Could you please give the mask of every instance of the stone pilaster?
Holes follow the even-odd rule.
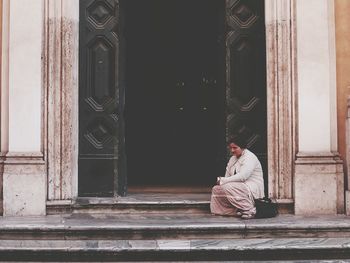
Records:
[[[42,104],[43,96],[42,73],[43,7],[43,0],[6,0],[7,10],[5,14],[8,25],[7,50],[8,48],[7,61],[2,66],[6,68],[7,87],[3,87],[7,90],[7,112],[8,124],[6,128],[8,141],[3,163],[3,204],[5,216],[32,215],[44,215],[46,199],[46,169],[43,150],[42,122],[43,116]]]
[[[4,214],[3,213],[3,183],[4,161],[4,157],[8,149],[8,67],[4,66],[8,64],[8,34],[9,30],[8,25],[8,19],[7,15],[8,11],[8,1],[0,1],[0,22],[1,26],[0,30],[1,34],[0,37],[1,41],[0,46],[1,47],[0,54],[0,69],[1,67],[0,75],[1,73],[0,80],[1,80],[0,85],[0,215]]]
[[[295,201],[295,214],[335,214],[344,212],[344,176],[342,163],[337,152],[336,84],[334,6],[334,2],[330,0],[296,0],[297,46],[297,60],[298,118],[297,148],[298,152],[295,164],[295,179],[294,183]]]
[[[294,13],[294,1],[290,0],[265,0],[266,45],[267,67],[267,85],[268,129],[268,156],[269,186],[269,196],[277,199],[279,204],[283,206],[288,207],[287,211],[292,212],[293,201],[293,171],[295,151],[295,92],[294,87],[295,77],[294,70],[295,66]]]
[[[46,67],[44,73],[45,84],[47,87],[47,92],[45,100],[47,107],[47,117],[45,120],[47,131],[45,138],[47,141],[47,147],[45,151],[47,155],[48,165],[48,204],[66,203],[77,195],[78,149],[78,69],[79,44],[78,42],[79,30],[79,0],[45,0],[45,55],[44,53]]]

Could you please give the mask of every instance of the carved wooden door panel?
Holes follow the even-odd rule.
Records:
[[[111,196],[125,194],[125,175],[124,132],[123,108],[124,102],[124,91],[122,81],[121,60],[121,50],[122,42],[120,36],[121,25],[119,0],[80,0],[80,25],[79,92],[79,162],[78,191],[79,196]]]
[[[263,166],[265,177],[265,185],[267,185],[267,120],[266,97],[266,64],[264,8],[264,1],[260,0],[226,0],[226,104],[227,108],[226,123],[226,137],[238,136],[246,141],[249,149],[256,153]]]

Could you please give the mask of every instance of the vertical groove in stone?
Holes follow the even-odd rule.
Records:
[[[294,121],[292,112],[295,106],[293,98],[293,88],[292,84],[293,74],[293,63],[292,56],[293,48],[291,39],[292,35],[291,26],[291,0],[265,0],[266,16],[267,66],[268,122],[268,143],[269,147],[268,151],[269,165],[269,195],[275,198],[282,199],[293,199],[293,154],[294,148],[293,133]]]
[[[78,33],[78,15],[75,11],[80,1],[52,0],[47,0],[46,24],[47,32],[45,35],[47,47],[46,48],[46,58],[47,64],[46,71],[48,91],[47,98],[47,132],[48,186],[48,200],[62,200],[71,199],[73,194],[76,183],[73,179],[73,175],[76,174],[77,150],[76,144],[77,140],[75,133],[77,133],[77,95]]]
[[[60,199],[60,172],[61,152],[61,136],[60,132],[61,128],[61,75],[61,37],[60,33],[61,29],[60,16],[61,16],[60,3],[62,1],[50,0],[48,2],[48,54],[48,123],[48,194],[49,200],[56,199]]]

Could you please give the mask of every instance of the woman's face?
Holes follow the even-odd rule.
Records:
[[[231,154],[237,157],[240,157],[242,153],[243,150],[237,145],[233,143],[231,143],[230,142],[229,147]]]

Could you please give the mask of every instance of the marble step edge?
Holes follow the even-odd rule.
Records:
[[[111,213],[126,214],[136,214],[151,213],[156,214],[163,213],[165,214],[170,213],[174,214],[181,213],[206,214],[210,213],[210,206],[209,202],[201,203],[137,203],[129,203],[107,204],[101,204],[79,205],[81,204],[65,205],[47,204],[47,208],[46,210],[48,215],[65,214],[70,213],[77,214],[75,213],[96,214],[107,214]]]
[[[121,213],[172,213],[190,212],[195,213],[208,213],[210,208],[210,201],[186,200],[165,201],[163,200],[136,200],[123,198],[119,199],[107,198],[79,198],[75,200],[57,200],[47,201],[47,214],[50,215],[58,214],[77,213],[114,213],[112,212]],[[294,214],[294,201],[289,199],[277,199],[279,214]]]
[[[146,213],[144,212],[151,213],[172,212],[176,213],[190,211],[194,213],[208,213],[209,211],[210,202],[206,200],[151,200],[153,199],[144,200],[129,198],[79,198],[72,200],[57,200],[47,201],[46,206],[48,215],[74,213],[95,213],[99,214],[104,213]]]
[[[34,226],[36,225],[18,226],[5,225],[0,227],[0,240],[25,240],[30,239],[41,240],[45,239],[62,240],[77,240],[82,239],[87,240],[92,239],[101,240],[105,239],[114,240],[119,240],[128,239],[132,240],[155,239],[183,239],[187,240],[194,239],[218,239],[281,238],[287,237],[290,238],[350,238],[350,226],[337,226],[327,225],[329,226],[291,225],[267,224],[266,225],[242,224],[225,225],[223,224],[213,224],[209,224],[159,225],[141,225],[118,225],[118,226],[98,224],[94,225],[74,225],[70,224],[66,225]]]
[[[65,261],[79,259],[79,261],[90,260],[136,261],[161,260],[213,260],[217,261],[222,260],[262,260],[311,259],[315,260],[324,259],[346,259],[350,258],[350,242],[348,238],[307,238],[303,239],[295,238],[287,238],[273,239],[225,239],[207,240],[203,239],[185,240],[79,240],[74,241],[70,240],[26,240],[22,241],[14,240],[0,240],[0,260],[47,260]]]

